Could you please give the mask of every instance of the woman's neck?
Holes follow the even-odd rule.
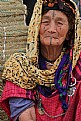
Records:
[[[62,50],[63,46],[64,45],[58,46],[47,46],[41,45],[41,53],[43,57],[50,61],[55,61],[59,56]]]

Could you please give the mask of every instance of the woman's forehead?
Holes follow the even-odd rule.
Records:
[[[62,12],[58,10],[50,10],[44,14],[42,18],[45,19],[49,19],[50,17],[55,18],[57,17],[58,18],[65,20],[67,20],[67,16]]]

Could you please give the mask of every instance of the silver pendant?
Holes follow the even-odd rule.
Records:
[[[76,88],[77,87],[71,87],[70,89],[69,87],[68,93],[67,91],[68,96],[73,96],[75,92]]]
[[[42,106],[42,99],[40,98],[37,105],[38,111],[40,115],[43,115],[44,114],[44,110]]]
[[[74,84],[72,81],[71,84],[69,86],[68,93],[67,91],[68,96],[73,96],[75,92],[76,88],[75,86],[76,84],[76,78],[74,77],[72,77],[70,78],[74,80]]]

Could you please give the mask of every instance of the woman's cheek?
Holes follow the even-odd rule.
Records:
[[[40,40],[41,44],[44,44],[45,40],[44,42],[44,38],[43,34],[40,34]]]
[[[39,30],[40,40],[44,39],[43,38],[44,31],[43,27],[40,26],[40,32]]]
[[[40,27],[40,32],[39,30],[40,34],[43,34],[45,31],[45,26],[41,24]]]
[[[68,32],[68,27],[64,26],[66,27],[64,27],[59,31],[61,32],[59,32],[62,37],[66,37],[66,36]]]
[[[59,36],[65,38],[66,38],[66,36],[68,32],[68,30],[64,29],[63,30],[59,32]]]

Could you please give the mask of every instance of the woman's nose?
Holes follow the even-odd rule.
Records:
[[[56,33],[57,29],[56,30],[56,25],[54,21],[53,20],[50,24],[49,30],[47,30],[51,33]]]

